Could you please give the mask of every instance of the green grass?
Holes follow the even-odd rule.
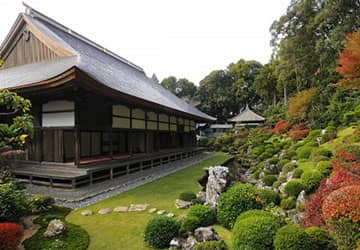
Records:
[[[49,239],[49,238],[44,237],[44,233],[50,220],[55,219],[60,219],[64,222],[65,217],[71,210],[67,208],[55,207],[48,211],[41,214],[34,222],[40,225],[41,227],[34,236],[28,239],[24,242],[25,249],[30,250],[47,250],[56,249],[71,250],[75,249],[80,250],[84,250],[88,248],[89,242],[89,236],[85,230],[79,226],[68,222],[66,222],[66,229],[65,233],[61,236]]]
[[[204,173],[203,168],[221,164],[231,156],[221,153],[216,153],[215,156],[198,164],[139,187],[120,194],[84,208],[77,210],[73,210],[67,217],[67,221],[83,227],[90,234],[90,242],[89,249],[123,249],[132,250],[151,249],[144,244],[143,237],[143,233],[146,225],[150,218],[156,215],[147,213],[149,211],[139,212],[115,213],[104,215],[96,214],[100,208],[114,208],[118,206],[128,206],[131,204],[139,204],[148,203],[151,207],[155,207],[160,210],[161,209],[171,212],[178,216],[186,212],[175,208],[174,202],[181,192],[188,191],[198,192],[200,187],[197,181]],[[87,217],[79,214],[84,210],[92,210],[95,214]],[[228,232],[221,230],[220,235],[227,239],[230,237]]]
[[[320,146],[321,147],[330,150],[334,153],[335,153],[336,149],[343,144],[343,140],[344,138],[353,134],[355,130],[353,127],[347,127],[337,132],[337,138],[334,139],[334,140],[327,142]]]

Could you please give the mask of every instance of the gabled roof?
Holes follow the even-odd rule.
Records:
[[[19,23],[26,22],[35,34],[51,43],[55,51],[63,52],[67,54],[59,58],[38,63],[28,64],[0,70],[0,88],[20,89],[25,86],[42,82],[55,77],[71,69],[76,68],[85,73],[96,81],[112,89],[127,95],[142,99],[148,102],[157,104],[161,106],[179,111],[206,120],[216,120],[216,119],[200,111],[174,95],[159,84],[147,77],[143,69],[75,32],[26,5],[26,13],[20,14],[12,29],[0,48],[0,52],[6,47],[11,39],[11,34]]]
[[[264,122],[266,119],[252,111],[247,105],[244,111],[240,112],[239,114],[232,118],[227,121],[231,122],[241,123],[246,122]]]

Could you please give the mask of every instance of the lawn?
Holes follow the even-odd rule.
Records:
[[[67,217],[67,221],[83,227],[90,234],[90,242],[89,249],[123,249],[132,250],[151,249],[144,244],[143,239],[143,232],[146,225],[150,218],[154,216],[147,211],[141,212],[113,213],[102,215],[96,213],[101,208],[114,208],[118,206],[128,206],[131,204],[141,204],[148,203],[152,207],[174,213],[177,217],[186,211],[177,209],[173,203],[180,193],[184,191],[191,191],[196,192],[201,189],[197,181],[204,173],[203,168],[221,164],[231,156],[221,153],[216,153],[213,157],[200,163],[139,187],[112,197],[92,205],[77,210],[73,210]],[[228,244],[230,240],[230,232],[224,229],[217,227],[221,236],[225,239]],[[95,214],[87,217],[79,214],[84,210],[92,210]]]

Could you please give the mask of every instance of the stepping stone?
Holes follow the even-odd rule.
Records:
[[[128,211],[128,207],[120,206],[113,209],[115,210],[112,211],[117,212],[127,212]]]
[[[149,211],[149,213],[155,213],[157,210],[157,208],[151,208]]]
[[[175,206],[179,209],[185,209],[191,206],[192,203],[190,202],[178,199],[176,199],[175,204]]]
[[[90,210],[85,210],[81,212],[81,215],[86,216],[90,216],[94,213]]]
[[[145,211],[149,205],[150,204],[131,204],[129,209],[127,210],[130,211]]]
[[[168,212],[167,217],[172,218],[175,216],[173,213],[169,213]]]
[[[158,215],[163,215],[165,212],[165,210],[160,210],[158,211],[157,212]]]
[[[99,210],[98,213],[101,214],[108,214],[112,212],[112,209],[108,208],[103,208]]]

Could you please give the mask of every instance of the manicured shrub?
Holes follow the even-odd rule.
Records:
[[[262,189],[260,190],[259,191],[259,195],[260,199],[264,202],[264,205],[268,205],[272,203],[275,205],[279,205],[280,203],[280,197],[279,193],[272,190],[266,189]]]
[[[290,160],[288,159],[283,159],[279,160],[279,161],[277,165],[278,170],[281,171],[284,165],[290,162]]]
[[[282,183],[286,182],[287,180],[286,176],[282,175],[280,177],[279,175],[278,181],[280,181]]]
[[[345,250],[356,249],[357,242],[360,238],[359,223],[355,223],[349,219],[339,219],[341,220],[336,220],[328,221],[328,225],[330,226],[331,232],[332,235],[337,244],[338,248],[338,249]]]
[[[273,175],[265,175],[262,180],[266,186],[272,186],[273,183],[277,180],[277,176]]]
[[[282,172],[287,173],[293,171],[296,167],[297,166],[296,163],[290,162],[286,164],[285,164],[282,169]]]
[[[250,184],[246,184],[238,183],[233,186],[227,191],[221,195],[218,203],[217,210],[217,218],[221,225],[225,226],[227,228],[232,228],[238,215],[247,210],[261,208],[262,204],[258,198],[256,188]]]
[[[32,195],[31,202],[33,207],[33,211],[36,212],[42,212],[51,209],[55,202],[54,198],[44,195],[34,195],[33,197]]]
[[[239,215],[236,220],[240,220],[245,219],[252,217],[276,217],[273,214],[267,211],[258,209],[254,209],[243,212]]]
[[[282,134],[288,131],[288,130],[291,126],[291,122],[289,122],[285,120],[282,119],[280,120],[276,123],[274,128],[273,130],[275,134]]]
[[[200,224],[202,226],[208,226],[213,224],[216,222],[216,218],[214,209],[211,207],[203,205],[196,205],[189,208],[188,216],[193,216],[199,218]]]
[[[19,188],[13,183],[7,183],[5,184],[0,184],[0,222],[16,222],[23,216],[30,211],[30,203],[28,199],[24,190]]]
[[[277,164],[279,161],[279,159],[274,157],[268,160],[269,164]]]
[[[360,148],[358,144],[346,144],[339,147],[338,152],[341,151],[345,152],[345,153],[353,155],[353,159],[351,160],[356,160],[354,159],[360,160]]]
[[[344,218],[350,219],[355,223],[360,222],[360,185],[354,185],[352,186],[346,186],[338,189],[329,194],[325,199],[322,206],[323,217],[325,221],[331,220],[346,219]]]
[[[294,197],[287,197],[289,198],[285,198],[281,200],[280,207],[286,210],[294,209],[296,206],[296,201]]]
[[[264,160],[269,158],[273,156],[274,153],[269,151],[266,151],[262,153],[261,154],[259,157],[261,160]]]
[[[305,187],[305,190],[307,194],[314,192],[317,188],[318,187],[323,176],[320,172],[316,171],[307,171],[309,172],[304,172],[301,176],[301,180]]]
[[[23,229],[18,225],[14,223],[0,223],[0,249],[3,250],[12,250],[17,249],[17,247],[20,243],[21,240],[24,233]]]
[[[194,216],[187,216],[182,220],[181,224],[180,233],[193,232],[196,228],[201,227],[200,219],[198,217]]]
[[[144,236],[144,241],[151,246],[157,248],[163,248],[168,247],[171,240],[173,238],[178,235],[179,228],[179,224],[175,219],[162,216],[161,217],[159,216],[160,217],[155,217],[149,221],[145,229]]]
[[[297,155],[296,151],[292,149],[288,149],[285,153],[283,157],[285,159],[291,160],[292,159],[297,156]]]
[[[292,141],[296,142],[302,139],[308,135],[309,133],[309,129],[291,129],[291,130],[287,132],[287,134],[292,140]]]
[[[258,147],[254,147],[250,152],[249,155],[253,157],[257,157],[265,151],[265,147],[263,146],[256,146]]]
[[[272,186],[273,188],[277,188],[280,187],[281,183],[282,185],[282,182],[278,180],[279,181],[275,181]]]
[[[273,249],[273,238],[277,231],[281,226],[279,219],[273,216],[252,216],[247,218],[239,218],[237,219],[233,229],[233,249],[236,250],[245,249],[249,250],[268,249]]]
[[[209,142],[210,142],[209,138],[205,136],[201,136],[200,138],[199,136],[198,143],[199,147],[207,147],[209,146]]]
[[[187,201],[191,201],[197,198],[195,193],[188,191],[187,192],[183,192],[179,195],[179,199],[182,200]]]
[[[322,175],[326,176],[330,175],[331,171],[332,171],[332,167],[329,161],[320,161],[316,164],[316,168]]]
[[[319,156],[322,156],[330,158],[332,157],[332,152],[330,150],[323,148],[316,148],[312,150],[311,155],[311,159],[313,159]]]
[[[291,180],[285,185],[284,189],[285,193],[291,196],[297,197],[300,192],[305,188],[301,181],[295,180]]]
[[[208,241],[197,244],[194,246],[193,250],[228,250],[228,248],[223,240],[219,240],[221,241]]]
[[[321,228],[317,227],[310,227],[305,230],[305,231],[312,239],[313,244],[314,242],[313,249],[316,250],[332,250],[336,249],[335,241],[334,240],[329,234],[327,231]]]
[[[308,159],[310,157],[311,153],[314,148],[314,147],[303,146],[303,147],[298,148],[296,151],[298,159]]]
[[[313,160],[312,158],[312,162],[316,164],[321,161],[329,161],[329,158],[324,156],[319,156],[315,157]]]
[[[297,168],[293,170],[293,178],[300,178],[303,172],[304,171],[300,168]]]
[[[276,250],[312,250],[314,244],[311,237],[304,231],[301,227],[293,225],[288,225],[279,229],[276,234],[274,238],[274,246]]]

